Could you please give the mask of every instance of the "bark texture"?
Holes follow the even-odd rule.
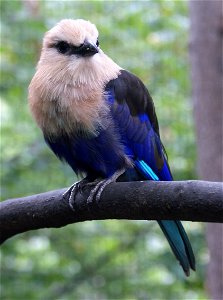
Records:
[[[204,1],[190,1],[190,16],[191,20],[190,43],[191,71],[192,80],[194,111],[195,123],[197,139],[197,155],[198,159],[197,166],[199,178],[203,180],[216,181],[223,181],[223,122],[222,118],[223,114],[223,95],[222,91],[223,87],[222,45],[223,31],[222,1],[218,0],[206,0]],[[212,300],[223,299],[223,260],[222,256],[223,250],[223,224],[207,224],[207,241],[210,254],[210,260],[208,268],[207,281],[208,292]]]
[[[113,183],[107,186],[103,192],[99,202],[88,204],[87,201],[90,191],[93,187],[88,186],[80,193],[76,194],[73,210],[69,204],[69,195],[63,196],[66,189],[59,190],[17,199],[6,200],[0,204],[1,218],[0,227],[1,237],[0,242],[3,242],[10,237],[29,230],[52,227],[61,227],[71,223],[93,220],[114,219],[147,220],[155,220],[162,219],[200,221],[223,222],[223,184],[216,182],[192,181],[177,181],[165,182],[148,181],[144,182],[125,182]]]

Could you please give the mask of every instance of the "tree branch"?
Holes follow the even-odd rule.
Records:
[[[93,203],[91,206],[87,205],[87,198],[92,188],[86,187],[83,193],[78,193],[75,198],[75,211],[70,208],[68,201],[68,196],[62,196],[66,189],[62,189],[40,194],[17,199],[10,199],[2,202],[0,205],[1,215],[0,230],[1,234],[0,243],[3,243],[7,239],[19,233],[35,229],[52,227],[57,228],[73,223],[91,220],[118,219],[143,220],[156,220],[163,219],[196,221],[207,222],[223,222],[223,183],[218,182],[198,181],[177,181],[165,182],[148,181],[144,182],[119,182],[108,185],[103,192],[99,203]]]

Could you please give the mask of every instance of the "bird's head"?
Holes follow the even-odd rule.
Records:
[[[54,61],[63,59],[67,61],[68,64],[70,60],[77,60],[85,57],[91,57],[100,51],[98,37],[98,31],[95,25],[87,21],[81,19],[75,20],[70,19],[66,19],[61,21],[54,27],[46,33],[43,41],[43,45],[42,54],[48,58],[53,57]]]
[[[38,64],[38,68],[42,69],[45,76],[52,79],[52,74],[55,82],[58,76],[60,83],[62,78],[63,79],[73,84],[77,87],[81,85],[92,84],[92,82],[105,82],[116,77],[119,67],[109,58],[104,53],[99,46],[98,31],[95,25],[87,21],[80,19],[75,20],[69,19],[64,19],[46,33],[43,40],[43,45],[40,60]]]
[[[89,121],[98,115],[99,110],[107,110],[103,103],[104,95],[104,88],[107,82],[118,77],[121,68],[100,49],[98,38],[98,31],[95,25],[87,21],[80,19],[76,20],[68,19],[64,19],[46,33],[43,40],[43,44],[40,59],[37,65],[37,69],[29,87],[29,103],[33,114],[41,128],[50,128],[51,132],[55,127],[54,120],[58,120],[61,113],[66,117],[72,114],[72,119],[77,121],[86,119],[86,124],[94,121]]]

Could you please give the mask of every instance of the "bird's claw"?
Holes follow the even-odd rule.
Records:
[[[101,179],[97,179],[91,182],[88,181],[87,177],[73,184],[68,190],[64,192],[63,196],[67,196],[68,194],[69,198],[68,201],[69,205],[73,211],[76,211],[74,207],[75,205],[75,198],[78,193],[82,194],[85,188],[85,187],[89,187],[93,186],[95,187],[91,190],[90,194],[87,199],[87,203],[89,210],[95,201],[97,205],[100,201],[101,195],[105,187],[109,184],[116,181],[118,177],[124,173],[126,169],[121,169],[112,175],[110,178],[102,180]]]
[[[74,204],[77,193],[82,193],[84,186],[88,183],[87,179],[83,178],[85,179],[79,180],[81,181],[76,182],[63,193],[63,197],[69,196],[69,197],[68,201],[69,205],[73,211],[75,211]]]
[[[95,187],[91,190],[89,197],[87,199],[87,203],[88,205],[92,205],[95,199],[96,204],[98,204],[100,200],[102,192],[104,191],[105,187],[111,183],[116,181],[119,176],[123,174],[126,170],[125,169],[121,169],[113,174],[110,178],[98,181],[98,182]]]
[[[106,184],[107,180],[102,180],[100,181],[96,184],[96,185],[91,191],[89,197],[87,199],[87,203],[88,205],[92,205],[94,201],[95,199],[96,201],[97,205],[99,201],[102,193],[106,185],[110,183],[110,182]]]

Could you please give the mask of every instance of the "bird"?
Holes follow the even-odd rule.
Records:
[[[93,182],[98,180],[98,186],[95,190],[99,195],[107,184],[114,181],[140,181],[144,180],[169,181],[173,180],[164,147],[161,141],[158,122],[152,97],[143,83],[137,76],[122,68],[103,52],[99,43],[99,34],[95,25],[89,21],[81,19],[63,19],[48,31],[44,35],[40,58],[28,90],[28,101],[31,112],[37,124],[42,131],[45,141],[58,158],[69,165],[75,173],[87,176],[82,182]],[[181,222],[173,220],[158,220],[159,225],[165,236],[174,254],[186,275],[190,276],[190,269],[195,270],[195,257],[189,240]]]

